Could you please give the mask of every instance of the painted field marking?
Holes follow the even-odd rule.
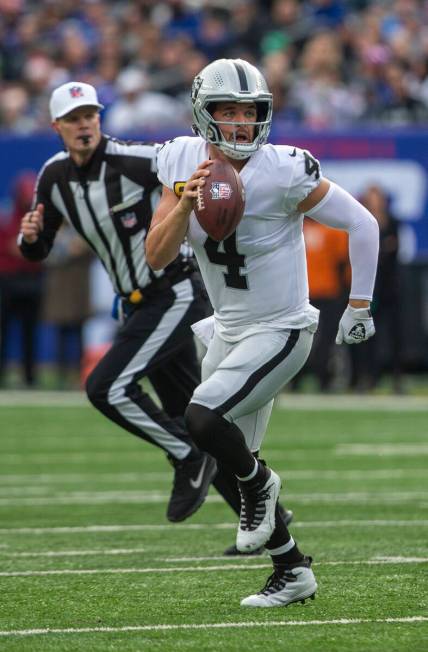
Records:
[[[144,531],[167,531],[176,532],[182,530],[215,530],[236,529],[236,523],[231,523],[181,524],[177,523],[173,525],[163,524],[126,524],[104,525],[98,524],[82,526],[24,527],[0,528],[0,535],[15,534],[32,534],[36,535],[62,533],[76,534],[85,533]],[[333,521],[304,521],[293,523],[293,528],[299,527],[308,528],[364,527],[428,527],[428,519],[388,520],[375,519],[369,520],[358,520],[344,519]]]
[[[7,474],[0,475],[0,486],[5,485],[8,491],[11,485],[29,487],[32,491],[33,485],[29,486],[28,483],[37,483],[34,487],[42,490],[41,484],[80,484],[84,482],[93,484],[98,482],[115,483],[137,483],[157,481],[166,482],[171,482],[171,471],[162,472],[116,473],[93,472],[89,471],[78,473]],[[384,480],[411,477],[426,477],[428,468],[424,468],[411,468],[375,469],[327,470],[308,469],[298,470],[276,469],[277,474],[289,480],[306,480],[310,479],[325,480]]]
[[[122,556],[145,553],[156,550],[153,548],[123,548],[101,549],[63,550],[50,550],[26,552],[11,552],[4,549],[7,546],[3,545],[0,550],[0,557],[7,558],[53,558],[83,556]],[[369,560],[324,561],[314,562],[314,565],[333,565],[384,564],[409,563],[428,563],[428,557],[380,556],[376,556]],[[218,561],[249,564],[257,561],[264,556],[267,557],[266,549],[259,557],[228,557],[223,555],[180,557],[156,557],[151,559],[154,561],[172,563]]]
[[[416,442],[414,443],[395,443],[373,444],[368,443],[364,444],[340,444],[335,447],[334,452],[337,455],[341,455],[345,456],[352,455],[375,456],[413,456],[428,455],[428,444]]]
[[[25,463],[35,466],[40,464],[44,467],[51,465],[65,464],[69,466],[73,464],[82,464],[109,463],[116,462],[119,458],[122,463],[129,461],[135,463],[136,452],[131,450],[119,450],[114,448],[110,450],[81,452],[63,450],[44,452],[1,453],[1,462],[4,467],[11,466],[21,466]],[[428,444],[415,442],[406,444],[395,443],[381,444],[340,444],[332,448],[311,448],[312,455],[334,455],[338,456],[359,455],[378,457],[379,455],[392,457],[396,456],[417,457],[428,455]],[[289,460],[306,460],[308,455],[307,449],[294,448],[288,451],[274,447],[269,449],[269,460],[278,460],[280,465],[285,458]],[[144,451],[144,462],[149,465],[151,460],[158,460],[158,451]]]
[[[376,396],[360,395],[350,396],[346,394],[340,394],[328,396],[319,394],[298,394],[288,395],[283,393],[276,397],[275,405],[280,409],[285,410],[326,411],[373,411],[409,411],[424,412],[428,411],[428,401],[426,396],[399,396],[395,395],[387,396]]]
[[[53,506],[57,505],[70,506],[82,504],[86,505],[135,503],[142,504],[159,504],[168,502],[170,494],[153,491],[96,491],[94,492],[71,492],[67,494],[52,496],[42,496],[0,498],[0,507],[21,506]],[[378,491],[366,492],[327,492],[305,493],[287,493],[287,500],[294,503],[309,504],[314,502],[321,503],[350,503],[393,504],[428,500],[428,492],[421,491],[382,492]],[[206,503],[221,503],[225,500],[219,495],[215,494],[206,497]]]
[[[276,406],[280,409],[314,411],[336,410],[343,411],[353,410],[360,411],[376,410],[393,411],[428,411],[427,399],[423,396],[399,396],[395,395],[387,396],[338,394],[334,395],[306,394],[294,394],[280,393],[276,399]],[[79,406],[94,410],[84,392],[78,391],[57,392],[49,391],[27,391],[12,390],[0,392],[0,407],[13,407],[17,405],[24,407],[70,407]]]
[[[239,628],[272,627],[312,626],[335,625],[384,624],[414,624],[428,621],[428,617],[422,616],[403,617],[378,619],[355,619],[305,620],[272,621],[256,622],[252,621],[242,622],[233,622],[190,624],[133,625],[117,627],[57,628],[52,628],[17,630],[0,630],[0,636],[26,636],[50,634],[58,634],[105,633],[180,630],[233,629]]]
[[[141,548],[133,548],[125,549],[106,549],[74,550],[59,550],[30,552],[9,552],[0,550],[0,556],[3,557],[20,558],[27,557],[66,557],[83,556],[104,555],[109,556],[145,553],[147,549]]]
[[[411,564],[428,563],[428,557],[408,557],[394,556],[388,557],[378,556],[368,560],[351,560],[323,561],[313,562],[312,566],[325,566],[348,565],[375,565],[405,563]],[[210,561],[229,560],[224,556],[194,556],[192,557],[167,557],[162,560],[168,563],[174,563]],[[250,563],[257,558],[251,557],[241,559],[243,563]],[[231,557],[229,559],[235,563],[240,559]],[[267,551],[264,551],[259,559],[267,555]]]
[[[106,568],[84,569],[59,569],[37,570],[13,571],[4,571],[0,572],[0,577],[34,577],[43,576],[64,575],[131,574],[199,572],[218,572],[236,570],[272,569],[272,563],[238,564],[236,562],[232,564],[207,566],[167,567],[137,568],[135,567],[129,568]],[[390,559],[354,560],[344,561],[329,561],[314,563],[314,566],[332,566],[355,565],[395,565],[401,563],[428,563],[428,558],[409,558],[405,561],[406,558],[392,558]],[[195,558],[189,561],[200,561],[200,558]]]

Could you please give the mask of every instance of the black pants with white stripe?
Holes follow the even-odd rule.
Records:
[[[158,446],[177,459],[182,459],[190,453],[192,443],[180,420],[194,389],[199,382],[199,369],[193,337],[190,325],[205,316],[207,308],[200,281],[188,278],[146,299],[129,314],[124,325],[120,328],[111,348],[89,376],[86,387],[88,396],[93,405],[110,419],[130,432]],[[139,382],[143,377],[149,377],[163,404],[160,408],[149,395],[143,391]]]
[[[200,382],[200,369],[193,336],[190,325],[206,316],[209,307],[199,278],[189,278],[150,298],[135,308],[119,331],[111,348],[88,377],[86,389],[90,402],[107,417],[131,433],[161,448],[167,453],[178,459],[186,457],[194,445],[191,440],[185,427],[183,415],[195,389]],[[213,484],[237,514],[240,509],[240,500],[235,476],[225,469],[220,469]],[[160,401],[161,407],[141,388],[139,381],[145,377],[149,379]]]

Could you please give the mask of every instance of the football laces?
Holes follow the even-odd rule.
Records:
[[[197,189],[197,198],[196,196],[197,209],[200,211],[205,209],[205,205],[204,201],[203,190],[202,186],[198,186]]]

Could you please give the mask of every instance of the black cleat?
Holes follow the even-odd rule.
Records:
[[[170,522],[179,522],[184,520],[196,512],[206,498],[210,484],[217,472],[217,468],[215,460],[208,454],[202,453],[200,458],[193,460],[178,460],[168,456],[175,470],[173,487],[167,510],[167,517]]]

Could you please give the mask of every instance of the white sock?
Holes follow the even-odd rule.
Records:
[[[293,537],[290,537],[290,540],[286,543],[274,549],[267,549],[269,554],[269,555],[273,556],[283,554],[287,552],[292,549],[295,545],[295,541],[294,541]]]

